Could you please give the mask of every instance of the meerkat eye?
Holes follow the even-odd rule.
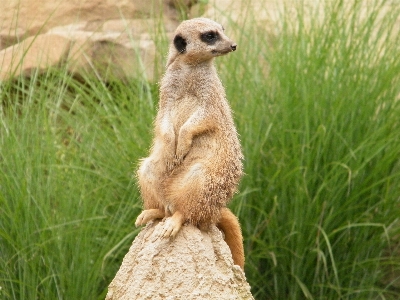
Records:
[[[216,38],[216,34],[212,32],[211,33],[207,33],[205,36],[206,39],[208,40],[212,40]]]
[[[206,43],[211,45],[215,43],[219,38],[219,36],[217,32],[210,31],[202,34],[201,35],[201,40]]]

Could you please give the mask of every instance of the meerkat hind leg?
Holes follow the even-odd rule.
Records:
[[[184,222],[184,218],[183,214],[178,211],[176,211],[171,217],[167,218],[162,226],[159,227],[154,235],[155,240],[161,237],[167,238],[169,237],[173,237],[178,233]]]
[[[141,225],[144,225],[150,221],[156,219],[161,219],[165,217],[165,213],[163,210],[157,209],[148,209],[148,210],[141,211],[143,212],[137,217],[135,224],[136,228],[137,227]]]

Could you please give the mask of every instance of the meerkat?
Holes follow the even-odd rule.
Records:
[[[240,225],[237,218],[226,206],[236,191],[243,172],[241,147],[229,104],[226,98],[225,91],[213,63],[215,57],[227,54],[236,50],[237,45],[224,34],[224,29],[220,24],[205,18],[195,18],[181,23],[176,30],[169,51],[166,70],[160,84],[160,97],[158,113],[155,120],[154,139],[149,157],[142,159],[137,174],[139,186],[145,210],[138,216],[135,225],[139,226],[155,219],[167,218],[163,225],[156,234],[159,237],[174,237],[184,223],[189,223],[205,230],[213,223],[224,232],[225,240],[230,248],[234,263],[244,268],[243,240]]]

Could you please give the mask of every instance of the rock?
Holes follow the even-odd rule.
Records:
[[[29,74],[33,69],[42,72],[52,66],[57,66],[68,62],[67,69],[76,75],[82,75],[92,71],[106,79],[114,77],[120,79],[136,77],[144,77],[151,81],[154,76],[154,64],[156,53],[155,44],[150,34],[156,25],[154,19],[137,19],[135,20],[112,20],[105,22],[84,22],[63,26],[56,27],[48,31],[48,33],[28,38],[17,44],[0,51],[0,80],[5,80],[11,77],[15,77],[21,74]],[[167,22],[166,27],[175,28],[171,24]]]
[[[122,0],[46,0],[39,1],[35,0],[2,0],[0,12],[0,39],[2,39],[3,48],[10,46],[10,43],[16,43],[21,41],[21,38],[45,33],[52,28],[59,26],[63,26],[82,22],[101,21],[113,19],[120,19],[147,18],[153,15],[159,15],[163,10],[164,6],[169,6],[169,2],[162,1]],[[171,13],[168,9],[167,13]]]
[[[55,66],[59,64],[67,57],[71,43],[70,39],[55,35],[50,34],[48,35],[42,35],[35,37],[30,37],[19,44],[10,47],[0,52],[0,81],[20,74],[30,75],[28,73],[34,70],[45,70],[51,66]]]
[[[154,65],[156,54],[156,46],[150,34],[155,28],[156,19],[137,19],[135,20],[111,20],[103,23],[95,22],[89,22],[53,28],[49,33],[59,35],[68,38],[73,42],[68,59],[68,70],[76,74],[84,74],[88,72],[95,72],[105,79],[116,78],[122,79],[127,78],[143,77],[151,81],[154,76]]]
[[[208,232],[204,232],[191,225],[183,226],[174,240],[161,238],[153,241],[153,234],[155,229],[160,223],[156,222],[147,225],[139,234],[134,241],[129,251],[126,255],[118,272],[109,286],[106,300],[120,300],[147,299],[151,300],[172,299],[176,300],[207,299],[254,299],[250,291],[250,287],[246,281],[245,275],[239,266],[234,265],[229,248],[223,239],[221,232],[214,225]]]
[[[161,70],[155,66],[156,52],[154,39],[159,31],[167,34],[173,32],[178,24],[179,11],[183,5],[190,5],[195,0],[186,2],[167,0],[154,1],[130,0],[43,0],[39,3],[35,0],[2,0],[0,11],[0,80],[5,80],[21,74],[28,74],[35,69],[41,72],[52,66],[58,66],[63,63],[67,63],[67,69],[77,75],[92,71],[106,80],[112,77],[122,78],[143,76],[149,80],[153,79],[155,70]]]

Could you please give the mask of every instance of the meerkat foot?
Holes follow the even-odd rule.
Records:
[[[174,237],[179,231],[182,226],[184,219],[183,215],[179,212],[175,212],[173,215],[165,220],[164,224],[158,228],[154,235],[154,240],[156,240],[159,238],[163,238]]]
[[[165,217],[165,215],[164,211],[157,209],[148,209],[148,210],[141,211],[143,212],[137,217],[135,224],[136,227],[147,224],[147,222],[148,222],[155,219],[160,219]]]

